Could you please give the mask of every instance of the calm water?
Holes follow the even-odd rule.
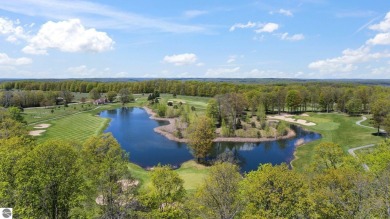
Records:
[[[159,164],[169,164],[177,166],[186,161],[194,158],[185,143],[180,143],[166,139],[165,137],[153,131],[155,127],[167,124],[167,122],[156,121],[151,119],[144,109],[140,108],[128,108],[124,109],[109,110],[101,112],[100,116],[106,118],[110,118],[111,122],[105,132],[111,132],[125,150],[130,153],[130,161],[144,167],[149,167]],[[295,149],[298,142],[308,142],[321,138],[319,134],[305,131],[297,126],[291,126],[296,131],[297,136],[293,138],[284,140],[278,140],[260,143],[240,143],[220,142],[215,144],[211,153],[213,157],[224,152],[232,152],[239,160],[242,171],[249,171],[257,169],[260,163],[265,163],[280,164],[284,162],[288,163],[292,160]]]

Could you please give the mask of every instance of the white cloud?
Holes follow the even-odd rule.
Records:
[[[280,14],[286,16],[292,17],[293,15],[293,13],[289,10],[284,9],[280,9],[277,11],[271,11],[270,14],[276,14],[274,13]]]
[[[322,72],[350,72],[357,69],[357,64],[370,61],[372,60],[376,60],[390,57],[390,53],[386,52],[371,53],[371,48],[367,46],[363,46],[358,49],[354,50],[350,49],[347,49],[342,52],[343,55],[339,57],[323,60],[316,61],[309,64],[308,67],[311,69],[318,70]]]
[[[386,33],[381,33],[377,34],[374,38],[368,40],[367,43],[367,44],[378,45],[390,45],[390,32]]]
[[[183,25],[173,21],[167,21],[167,19],[159,17],[153,18],[130,12],[126,12],[108,5],[97,3],[95,1],[77,0],[68,1],[58,0],[18,0],[16,1],[11,0],[7,1],[1,1],[0,8],[1,10],[34,17],[41,17],[52,20],[65,20],[72,19],[76,17],[83,21],[86,26],[108,29],[119,29],[129,31],[133,31],[141,29],[154,30],[165,32],[178,33],[201,32],[207,32],[205,27],[193,25]]]
[[[369,28],[369,29],[381,32],[386,32],[390,31],[390,12],[388,12],[385,17],[383,21],[382,21],[378,24],[371,25]]]
[[[390,73],[390,66],[385,66],[387,67],[381,66],[383,67],[372,68],[371,70],[371,74],[377,76],[381,76],[388,77]]]
[[[18,20],[14,21],[10,20],[9,19],[0,17],[0,35],[4,35],[8,36],[6,40],[10,42],[18,42],[19,39],[25,40],[29,37],[25,34],[24,28],[21,26],[19,26],[20,22]]]
[[[208,77],[214,78],[217,77],[235,77],[239,76],[234,73],[238,73],[240,71],[240,67],[235,67],[233,68],[224,68],[208,69],[205,76]]]
[[[380,32],[381,33],[376,34],[374,38],[369,39],[366,43],[372,45],[390,45],[390,12],[388,12],[385,17],[380,23],[369,26],[369,29]]]
[[[284,33],[279,37],[283,40],[293,41],[297,41],[304,40],[305,38],[303,34],[299,34],[289,35],[289,33],[285,32],[287,33]]]
[[[229,31],[231,32],[237,30],[235,29],[241,28],[239,29],[253,28],[258,26],[258,24],[250,21],[249,22],[245,24],[241,23],[237,23],[230,27]]]
[[[228,64],[230,64],[236,61],[237,57],[238,56],[232,55],[231,57],[230,55],[227,61]]]
[[[191,53],[185,53],[183,54],[173,55],[169,56],[165,56],[163,60],[164,63],[168,63],[173,64],[177,66],[188,65],[193,64],[197,61],[197,57],[195,54]]]
[[[87,29],[82,25],[79,19],[71,19],[66,21],[54,22],[50,21],[42,25],[38,33],[30,39],[27,46],[23,48],[23,52],[31,54],[47,54],[47,49],[57,49],[64,52],[103,52],[112,49],[114,42],[105,32],[100,32],[93,28]]]
[[[12,58],[8,56],[8,55],[4,53],[0,53],[0,65],[9,66],[17,66],[31,64],[32,62],[33,61],[29,58],[24,57],[20,58]]]
[[[271,33],[277,30],[278,30],[279,26],[278,24],[274,23],[267,23],[265,24],[260,28],[254,31],[257,33],[261,33],[265,32],[267,33]]]
[[[185,11],[184,13],[184,17],[188,18],[192,18],[200,16],[208,13],[207,11],[201,10],[188,10],[190,11]]]

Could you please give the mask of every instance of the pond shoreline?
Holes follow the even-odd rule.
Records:
[[[155,132],[160,134],[167,138],[167,139],[178,142],[187,143],[189,139],[180,139],[173,135],[172,132],[174,132],[175,128],[175,122],[179,119],[175,118],[164,118],[156,117],[156,113],[154,112],[149,108],[145,106],[141,107],[151,116],[149,118],[154,120],[163,121],[167,121],[170,123],[167,125],[159,126],[155,128],[154,129]],[[291,129],[289,129],[288,134],[280,137],[272,138],[252,138],[230,137],[218,137],[213,140],[213,142],[242,142],[255,143],[271,141],[279,140],[284,139],[288,139],[296,136],[296,133]]]

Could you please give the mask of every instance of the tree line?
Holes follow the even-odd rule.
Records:
[[[0,205],[14,207],[14,217],[23,218],[369,218],[385,218],[390,216],[389,198],[390,194],[390,142],[384,141],[377,149],[365,156],[363,160],[369,165],[370,171],[366,173],[358,160],[344,154],[341,146],[331,143],[321,143],[314,148],[315,160],[305,172],[301,173],[291,169],[285,164],[275,166],[264,164],[254,171],[247,173],[241,173],[238,166],[227,162],[213,165],[208,176],[194,193],[187,193],[184,188],[184,182],[177,173],[168,166],[158,166],[149,172],[151,181],[146,189],[138,189],[128,165],[130,155],[124,152],[110,133],[92,137],[82,144],[72,142],[56,141],[38,142],[28,136],[20,109],[13,107],[0,109]],[[201,124],[197,124],[195,130],[206,129]],[[205,124],[213,123],[211,118],[206,118]]]
[[[88,93],[95,89],[100,93],[106,93],[110,91],[114,91],[118,93],[121,89],[126,88],[132,93],[153,93],[157,91],[161,93],[168,93],[178,95],[198,96],[213,97],[219,94],[236,93],[244,94],[250,105],[257,106],[261,101],[264,105],[267,112],[296,111],[319,110],[328,112],[335,110],[354,113],[365,112],[369,111],[368,106],[372,99],[383,93],[389,93],[389,88],[380,86],[366,86],[344,83],[323,83],[317,82],[301,84],[297,83],[293,84],[240,84],[212,82],[163,80],[159,80],[153,80],[137,82],[93,82],[74,80],[59,81],[55,82],[45,81],[22,81],[4,82],[0,84],[0,88],[4,90],[43,91],[68,91],[73,92]]]

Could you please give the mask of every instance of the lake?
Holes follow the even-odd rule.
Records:
[[[152,130],[156,127],[167,124],[165,121],[158,121],[151,119],[145,110],[141,108],[119,108],[119,109],[103,111],[99,116],[112,119],[105,132],[111,132],[120,144],[122,148],[130,153],[130,161],[145,168],[151,167],[160,163],[161,165],[169,164],[173,166],[180,166],[183,162],[194,159],[186,143],[181,143],[170,140]],[[211,157],[215,157],[219,154],[228,152],[238,158],[241,171],[248,172],[252,170],[256,170],[260,163],[265,163],[280,164],[284,162],[288,164],[294,157],[294,152],[297,144],[304,142],[306,143],[321,138],[320,134],[306,131],[297,126],[290,126],[297,134],[294,138],[256,143],[219,142],[215,143],[211,153]]]

